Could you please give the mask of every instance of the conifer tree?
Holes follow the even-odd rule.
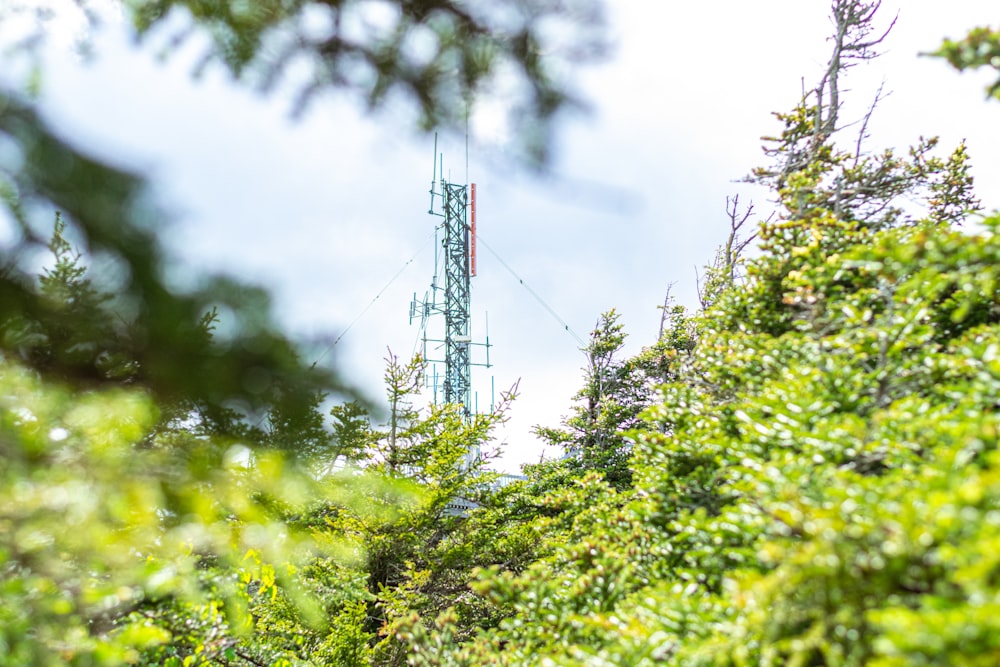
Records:
[[[587,345],[583,350],[588,363],[584,370],[584,387],[573,397],[577,402],[572,415],[563,420],[563,428],[536,427],[535,432],[549,443],[563,448],[571,468],[581,471],[598,471],[611,486],[621,490],[631,485],[631,473],[629,467],[630,445],[625,434],[639,423],[639,414],[648,404],[652,392],[640,368],[634,362],[620,358],[626,335],[616,311],[612,310],[601,315]]]
[[[984,234],[970,234],[956,228],[976,206],[962,148],[950,159],[933,159],[924,143],[903,160],[868,158],[837,149],[838,94],[829,85],[842,80],[843,69],[826,73],[808,104],[779,119],[789,131],[775,142],[778,168],[760,170],[782,208],[761,227],[761,254],[745,263],[745,277],[712,294],[703,311],[686,317],[672,311],[660,339],[684,344],[652,353],[666,384],[633,433],[633,491],[624,498],[584,479],[578,485],[585,497],[568,533],[558,533],[544,556],[517,573],[489,572],[476,589],[504,603],[508,619],[451,650],[456,626],[447,616],[414,635],[416,665],[788,665],[978,665],[992,663],[998,650],[993,545],[997,539],[1000,460],[995,452],[997,369],[986,371],[1000,348],[996,216],[986,217]],[[834,59],[842,64],[846,45],[877,44],[876,4],[834,0]],[[893,204],[902,193],[923,204],[917,211]]]

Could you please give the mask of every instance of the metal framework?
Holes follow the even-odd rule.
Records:
[[[468,187],[442,181],[444,203],[444,234],[443,245],[445,260],[444,274],[445,362],[444,394],[445,402],[460,404],[466,416],[471,415],[472,403],[471,389],[470,278],[470,229],[466,222]]]
[[[435,257],[435,271],[430,290],[421,302],[415,296],[410,311],[411,324],[419,311],[425,360],[431,362],[443,362],[445,369],[442,384],[444,402],[460,405],[465,419],[471,419],[474,410],[471,375],[472,365],[490,367],[488,335],[485,343],[486,363],[473,363],[472,355],[471,320],[471,277],[475,275],[475,185],[449,183],[438,172],[437,155],[435,162],[435,177],[432,183],[430,214],[443,218],[437,229],[440,245]],[[430,338],[427,334],[427,321],[431,315],[443,315],[444,325],[442,338]],[[429,357],[428,343],[435,344],[438,351],[443,347],[443,359]],[[433,384],[435,402],[438,397],[438,379],[436,370],[428,382]],[[439,304],[437,292],[442,292],[443,302]]]

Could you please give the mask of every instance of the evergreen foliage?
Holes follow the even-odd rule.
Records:
[[[823,78],[790,113],[776,115],[782,129],[765,148],[770,164],[750,176],[771,188],[779,210],[747,235],[752,208],[728,207],[729,236],[703,276],[699,311],[665,302],[660,338],[633,358],[621,359],[625,334],[614,310],[601,316],[586,348],[583,388],[563,428],[538,431],[571,455],[524,468],[526,479],[502,486],[487,469],[492,429],[505,418],[512,394],[495,413],[465,420],[456,405],[417,408],[423,363],[386,357],[384,419],[351,399],[326,409],[335,378],[310,375],[266,316],[260,294],[221,280],[186,295],[164,292],[155,235],[130,214],[138,183],[80,155],[50,133],[22,100],[0,110],[0,129],[40,160],[0,173],[7,206],[21,226],[21,248],[42,242],[24,213],[28,200],[64,204],[71,215],[56,217],[51,265],[35,278],[14,265],[0,283],[0,665],[452,666],[493,665],[867,665],[994,665],[1000,652],[1000,291],[1000,215],[978,216],[965,147],[941,157],[933,139],[905,151],[865,152],[865,130],[845,141],[840,115],[841,81],[850,64],[871,57],[884,32],[875,28],[879,2],[833,0],[833,56]],[[255,13],[186,2],[200,20],[213,20],[237,65],[250,63],[270,25],[295,15],[296,2]],[[85,259],[110,255],[139,270],[105,292],[92,278]],[[969,67],[989,54],[989,40],[976,32],[941,53]],[[232,340],[214,335],[219,301],[245,307]],[[226,36],[226,21],[250,22],[247,35]],[[207,380],[178,379],[203,362]],[[69,243],[70,231],[83,231],[84,253]],[[752,259],[742,253],[756,237],[759,251]]]
[[[560,111],[577,105],[566,72],[582,63],[600,59],[606,49],[602,5],[595,0],[513,0],[502,4],[451,0],[393,1],[376,6],[362,0],[295,0],[222,3],[199,0],[128,0],[126,4],[139,32],[144,35],[184,14],[191,26],[179,32],[178,42],[198,33],[209,36],[212,46],[204,60],[222,62],[233,74],[268,90],[284,77],[293,64],[306,71],[304,83],[297,83],[299,111],[320,93],[334,88],[356,92],[373,110],[401,98],[416,107],[422,128],[463,127],[471,107],[482,97],[503,97],[508,119],[525,157],[543,162],[547,159],[552,125]]]
[[[628,464],[631,447],[624,434],[639,423],[638,416],[649,403],[651,388],[642,376],[642,369],[636,362],[623,360],[619,357],[626,338],[617,313],[613,310],[601,315],[587,345],[583,350],[587,360],[583,388],[573,397],[578,403],[573,415],[563,420],[564,429],[537,427],[534,432],[550,444],[563,447],[570,468],[582,471],[598,470],[608,483],[621,491],[631,486],[631,472]]]
[[[997,346],[996,217],[987,218],[975,234],[953,228],[976,209],[963,146],[949,158],[932,158],[933,142],[921,142],[905,159],[837,149],[836,104],[828,76],[792,114],[778,116],[786,129],[769,150],[779,167],[759,170],[754,177],[772,186],[782,208],[778,218],[761,224],[760,256],[714,287],[700,314],[671,313],[672,328],[641,358],[656,359],[666,381],[659,400],[631,435],[634,491],[623,496],[603,487],[596,475],[579,480],[571,529],[548,540],[551,552],[517,575],[491,572],[475,587],[511,609],[506,620],[456,649],[448,647],[456,632],[446,617],[418,640],[414,664],[803,665],[989,664],[997,658],[992,606],[998,597],[991,558],[997,512],[994,408],[998,389],[987,368]],[[841,16],[874,18],[875,3],[834,2]],[[904,196],[921,204],[912,210],[892,204]]]
[[[971,30],[963,39],[957,40],[946,39],[933,55],[944,58],[954,67],[960,71],[985,67],[1000,71],[1000,30],[983,26]],[[987,87],[987,94],[994,98],[1000,99],[1000,77]]]

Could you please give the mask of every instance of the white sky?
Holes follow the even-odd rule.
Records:
[[[155,57],[163,38],[136,49],[115,23],[94,36],[97,60],[85,66],[73,55],[70,38],[62,34],[47,47],[41,102],[50,119],[80,146],[150,175],[160,201],[175,215],[169,245],[190,270],[228,271],[271,288],[277,312],[293,336],[335,335],[354,320],[402,267],[407,268],[331,352],[347,378],[371,396],[380,396],[385,349],[407,357],[414,349],[417,328],[408,324],[409,300],[427,289],[432,271],[431,237],[436,219],[427,215],[434,138],[418,135],[396,115],[364,116],[352,99],[327,96],[299,123],[289,120],[287,97],[260,98],[212,70],[197,82],[189,75],[199,47],[193,43],[164,63]],[[614,0],[608,3],[617,50],[609,63],[585,72],[580,85],[594,112],[563,124],[551,177],[538,177],[510,162],[484,122],[470,152],[470,180],[477,183],[479,231],[484,240],[583,337],[603,310],[618,308],[629,335],[629,353],[655,340],[667,285],[685,306],[695,304],[695,267],[705,264],[726,233],[725,196],[739,193],[743,202],[762,195],[737,181],[762,161],[760,136],[778,131],[770,113],[789,109],[821,70],[827,59],[828,2],[796,0],[725,0],[691,3]],[[958,75],[939,60],[917,57],[951,36],[996,19],[994,2],[959,0],[944,4],[927,0],[885,1],[881,20],[901,14],[881,59],[852,71],[846,82],[855,105],[846,112],[860,117],[882,79],[890,92],[872,123],[873,146],[907,146],[920,136],[941,135],[943,151],[967,138],[981,197],[988,208],[1000,207],[1000,104],[984,102],[985,75]],[[506,442],[503,468],[538,459],[543,447],[529,432],[533,424],[557,425],[581,383],[583,360],[577,343],[483,247],[473,288],[474,328],[479,339],[487,310],[494,368],[472,372],[481,407],[489,402],[491,376],[498,390],[520,380],[520,397],[499,437]],[[442,137],[440,146],[455,181],[463,181],[465,148],[461,137]],[[755,202],[765,218],[767,201]]]

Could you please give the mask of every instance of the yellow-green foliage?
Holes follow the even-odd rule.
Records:
[[[633,488],[616,494],[593,476],[568,484],[539,501],[562,509],[557,530],[548,516],[533,524],[550,528],[541,556],[517,572],[487,569],[473,587],[505,610],[503,621],[452,648],[462,625],[448,613],[411,629],[412,665],[547,665],[808,666],[994,665],[1000,661],[1000,455],[1000,215],[978,219],[964,145],[945,158],[934,157],[935,140],[922,141],[901,159],[892,151],[850,156],[835,149],[832,132],[815,133],[816,108],[805,103],[779,119],[786,127],[768,150],[778,168],[755,171],[754,178],[771,186],[781,205],[776,217],[760,224],[760,256],[745,264],[745,280],[729,279],[716,288],[703,313],[672,318],[672,329],[638,360],[662,371],[662,393],[630,435]],[[840,0],[833,6],[868,11],[878,4]]]
[[[120,664],[139,660],[143,651],[172,644],[189,643],[192,655],[221,656],[252,628],[252,599],[278,582],[300,616],[322,627],[327,621],[295,577],[297,567],[326,552],[347,563],[339,538],[296,527],[284,518],[321,500],[352,508],[361,489],[385,484],[366,477],[338,478],[319,483],[284,461],[279,454],[174,433],[169,447],[162,446],[153,432],[159,413],[147,394],[138,389],[68,390],[8,361],[0,365],[0,555],[0,665]],[[172,625],[160,611],[171,606],[191,622]],[[178,635],[185,626],[191,637]]]
[[[1000,217],[993,217],[974,234],[930,223],[892,230],[859,232],[854,243],[820,235],[818,245],[835,244],[837,253],[811,252],[816,238],[788,224],[773,233],[804,242],[789,248],[793,261],[767,254],[751,264],[747,286],[733,288],[698,320],[699,338],[678,380],[664,386],[661,403],[648,411],[646,427],[634,431],[635,493],[622,497],[591,478],[564,492],[577,503],[572,525],[549,535],[550,554],[517,574],[490,571],[476,588],[510,611],[498,627],[453,650],[440,648],[457,630],[450,616],[413,632],[414,664],[693,665],[991,665],[1000,657],[1000,413]],[[786,325],[771,333],[769,323],[735,319],[777,279],[779,297],[765,307]]]
[[[15,192],[65,208],[91,247],[122,260],[132,277],[119,295],[98,294],[58,229],[51,246],[58,262],[36,288],[17,271],[0,281],[0,667],[122,665],[341,666],[575,665],[989,667],[1000,659],[1000,215],[957,230],[977,208],[964,145],[945,158],[934,157],[935,140],[923,140],[906,153],[838,150],[832,70],[782,122],[766,151],[776,164],[753,174],[780,199],[778,215],[760,226],[760,256],[744,264],[728,253],[699,314],[670,308],[661,340],[631,361],[613,359],[625,336],[609,313],[594,340],[589,407],[548,436],[585,451],[584,466],[556,460],[528,468],[528,479],[494,493],[467,452],[486,443],[503,412],[466,421],[455,407],[412,408],[421,365],[391,358],[386,378],[392,410],[381,431],[358,403],[335,407],[330,431],[318,409],[334,376],[317,379],[268,321],[262,295],[221,279],[202,292],[174,295],[162,285],[158,245],[146,226],[127,216],[139,183],[79,154],[48,131],[27,103],[0,95],[0,133],[25,150],[24,171],[0,174],[3,205],[25,231],[31,227]],[[362,60],[386,66],[363,87],[375,103],[395,84],[412,90],[428,118],[451,118],[441,103],[489,78],[491,63],[518,63],[535,91],[526,102],[544,124],[564,98],[535,55],[539,14],[581,20],[590,4],[529,3],[518,41],[491,32],[454,2],[443,2],[440,12],[400,14],[399,35],[429,24],[441,41],[427,72],[412,80],[395,35],[375,36]],[[216,50],[236,72],[254,63],[263,42],[303,10],[304,2],[128,2],[140,27],[149,30],[176,4],[213,32]],[[939,52],[958,67],[996,66],[997,32],[980,28]],[[864,49],[877,2],[834,0],[834,9],[854,16],[854,46],[840,40],[834,65]],[[234,341],[212,341],[212,304],[245,306]],[[468,80],[456,90],[430,69],[458,56]],[[321,61],[314,87],[345,83],[333,58]],[[115,300],[142,308],[135,321],[108,317]],[[345,45],[336,33],[325,42],[300,44],[307,52]],[[463,516],[449,507],[457,497],[481,504]],[[650,378],[663,382],[649,408],[649,384]],[[17,252],[40,243],[27,230]],[[247,417],[256,410],[268,416],[266,429]],[[346,455],[360,466],[334,474]]]

